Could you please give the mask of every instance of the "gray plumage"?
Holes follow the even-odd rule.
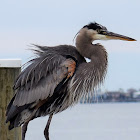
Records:
[[[49,133],[48,131],[51,119],[53,114],[60,112],[66,109],[70,106],[78,102],[82,97],[87,97],[91,92],[94,97],[94,91],[104,80],[106,74],[108,61],[107,60],[107,53],[105,49],[102,45],[98,44],[92,44],[93,40],[104,39],[102,40],[111,39],[117,39],[128,40],[132,41],[134,39],[107,31],[107,28],[99,24],[95,23],[90,23],[82,28],[79,32],[76,38],[76,47],[68,45],[60,45],[55,47],[51,47],[35,45],[34,53],[37,55],[34,59],[30,60],[28,65],[21,73],[17,79],[14,86],[14,90],[16,91],[15,95],[9,104],[7,108],[7,118],[6,122],[10,121],[9,129],[12,129],[23,124],[22,140],[25,140],[25,135],[29,121],[37,117],[43,116],[50,115],[49,120],[44,131],[45,138],[49,140]],[[90,59],[90,62],[86,62],[85,57]]]

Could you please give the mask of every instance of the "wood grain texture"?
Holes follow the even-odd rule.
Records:
[[[0,68],[0,140],[21,140],[21,128],[16,128],[10,131],[8,129],[8,124],[5,123],[6,118],[5,113],[6,115],[6,110],[7,106],[14,94],[13,90],[13,86],[14,82],[20,71],[20,68]]]

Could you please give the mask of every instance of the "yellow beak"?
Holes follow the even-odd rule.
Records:
[[[122,35],[115,33],[107,31],[103,32],[103,33],[106,37],[106,38],[110,40],[111,39],[115,39],[116,41],[116,39],[120,40],[131,41],[137,41],[135,39]]]

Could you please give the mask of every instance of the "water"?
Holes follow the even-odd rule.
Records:
[[[50,140],[140,140],[140,103],[116,103],[110,104],[112,103],[108,104],[79,104],[61,113],[54,116],[50,127]],[[43,133],[48,117],[41,117],[43,118],[36,119],[31,122],[30,123],[28,129],[27,135],[26,136],[26,140],[45,140]]]

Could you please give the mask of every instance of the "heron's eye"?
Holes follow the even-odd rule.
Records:
[[[106,35],[107,34],[106,31],[101,31],[100,34]]]
[[[103,34],[106,35],[107,34],[104,30]]]

